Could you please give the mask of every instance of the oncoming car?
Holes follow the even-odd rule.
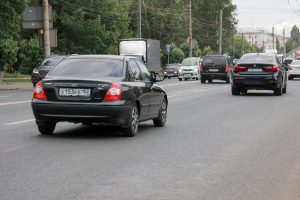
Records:
[[[178,77],[179,81],[182,81],[183,78],[186,82],[187,79],[194,79],[199,80],[200,76],[200,68],[201,60],[200,58],[196,58],[190,57],[192,58],[187,58],[183,60],[179,69],[179,72]]]
[[[122,127],[125,136],[135,136],[138,131],[139,122],[149,120],[153,120],[154,125],[158,127],[164,126],[166,122],[168,102],[167,95],[164,89],[155,83],[163,80],[163,76],[155,73],[150,73],[143,63],[137,57],[105,55],[84,55],[80,56],[70,56],[66,58],[50,71],[48,75],[41,81],[36,84],[34,91],[32,102],[32,108],[38,129],[41,134],[52,134],[55,129],[56,123],[63,121],[77,123],[107,123]]]

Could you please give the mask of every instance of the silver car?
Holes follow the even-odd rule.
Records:
[[[190,57],[192,58],[187,58],[182,61],[181,66],[179,69],[178,77],[179,81],[190,79],[194,79],[199,80],[200,76],[200,68],[201,60],[200,58]]]
[[[288,74],[288,78],[289,80],[293,80],[295,78],[300,78],[300,60],[294,60],[289,66]]]

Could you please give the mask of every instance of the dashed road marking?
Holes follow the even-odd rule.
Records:
[[[0,103],[0,106],[13,105],[19,104],[30,103],[31,101],[32,100],[28,100],[24,101],[20,101],[10,102]]]
[[[35,121],[35,119],[31,119],[27,120],[19,121],[16,122],[6,123],[6,125],[16,125],[20,124],[27,123]]]

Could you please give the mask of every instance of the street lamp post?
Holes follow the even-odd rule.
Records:
[[[223,9],[224,9],[230,5],[228,4],[226,5],[222,8],[220,9],[219,14],[220,15],[219,18],[219,53],[221,56],[222,52],[222,41],[223,37],[222,34],[223,30],[222,32],[223,26]]]

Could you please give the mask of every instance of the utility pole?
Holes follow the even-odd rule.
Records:
[[[143,37],[141,35],[141,23],[142,19],[141,8],[141,1],[143,0],[138,0],[138,11],[139,15],[138,20],[137,30],[138,36],[139,38]]]
[[[221,56],[222,52],[222,34],[223,20],[223,9],[220,9],[219,16],[219,53]]]
[[[241,47],[241,57],[244,53],[244,43],[243,45],[244,41],[244,34],[242,33]]]
[[[192,38],[193,40],[192,35],[192,0],[189,0],[189,39],[188,43],[189,41],[188,47],[189,45],[189,57],[192,57],[193,55]]]
[[[275,48],[275,43],[274,45],[275,38],[274,31],[274,27],[272,27],[272,39],[273,51]]]
[[[285,29],[283,29],[283,51],[284,57],[286,54],[286,48],[285,35]]]
[[[50,43],[50,39],[49,24],[49,12],[48,8],[49,8],[48,0],[43,0],[43,28],[44,44],[44,56],[47,57],[51,55]]]

